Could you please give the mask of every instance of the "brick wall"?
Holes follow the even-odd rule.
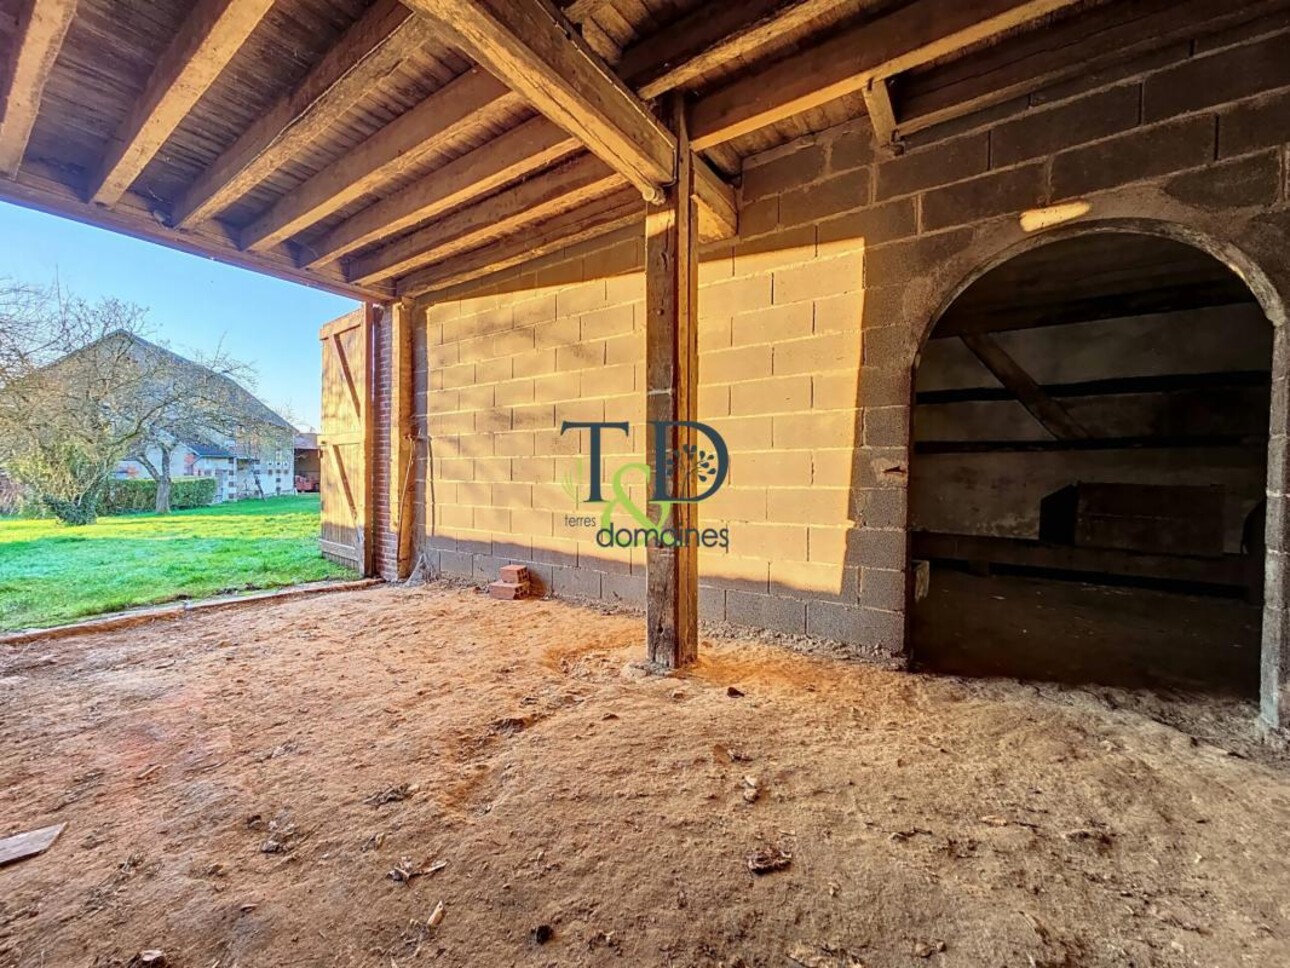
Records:
[[[875,151],[866,122],[850,123],[747,161],[741,191],[741,236],[703,252],[700,295],[700,416],[726,436],[733,457],[729,486],[701,508],[702,524],[730,525],[731,549],[701,556],[703,616],[838,639],[868,649],[899,653],[904,640],[910,380],[915,354],[937,315],[972,278],[1018,249],[1093,226],[1165,231],[1205,246],[1240,269],[1267,306],[1290,287],[1290,222],[1286,202],[1286,144],[1290,137],[1290,43],[1283,22],[1266,22],[1230,35],[1182,44],[1109,75],[1050,90],[913,137],[899,158]],[[423,551],[431,568],[484,580],[509,560],[527,562],[554,593],[640,603],[645,586],[641,553],[605,550],[563,521],[575,504],[560,482],[587,450],[582,436],[559,436],[559,420],[628,420],[635,426],[631,438],[606,437],[608,464],[643,457],[642,241],[628,232],[442,296],[419,313],[419,407],[428,441]],[[1089,207],[1078,222],[1027,233],[1018,215],[1073,199]]]

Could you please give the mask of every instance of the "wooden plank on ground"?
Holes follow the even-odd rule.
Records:
[[[39,855],[49,849],[65,829],[67,823],[61,823],[56,825],[30,831],[0,840],[0,867]]]
[[[547,0],[406,0],[412,8],[435,19],[459,38],[467,50],[483,65],[540,112],[580,140],[590,150],[635,185],[647,199],[658,200],[675,175],[675,140],[649,109],[597,56],[559,10]]]
[[[1079,0],[979,0],[970,4],[959,0],[918,0],[874,21],[843,31],[828,41],[777,62],[707,96],[696,104],[691,120],[691,136],[695,150],[706,150],[847,95],[862,92],[872,77],[884,78],[952,55],[967,48],[984,43],[1083,2]]]
[[[378,82],[433,37],[431,24],[415,16],[397,0],[379,0],[341,38],[295,88],[263,114],[190,185],[172,211],[172,224],[185,228],[216,215],[251,190],[321,135]]]
[[[12,179],[19,169],[38,115],[44,91],[77,8],[77,0],[24,0],[19,11],[17,33],[13,36],[8,68],[3,78],[3,95],[0,101],[0,174]]]
[[[89,196],[93,202],[110,208],[116,204],[238,52],[273,4],[273,0],[199,0],[157,63],[143,91],[109,145]]]

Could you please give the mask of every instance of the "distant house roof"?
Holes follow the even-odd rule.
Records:
[[[296,434],[294,446],[295,450],[315,450],[319,449],[318,438],[318,433],[303,432]]]

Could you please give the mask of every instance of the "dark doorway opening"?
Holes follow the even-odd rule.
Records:
[[[1206,252],[1170,239],[1124,231],[1080,235],[1034,248],[985,273],[959,296],[937,323],[922,353],[915,378],[910,514],[912,558],[930,571],[926,595],[914,604],[911,632],[915,665],[932,671],[1255,697],[1258,691],[1271,362],[1274,330],[1242,279]]]

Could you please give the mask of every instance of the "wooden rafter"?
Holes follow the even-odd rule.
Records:
[[[700,75],[741,58],[753,56],[785,35],[844,5],[849,0],[797,0],[786,5],[784,0],[746,0],[740,3],[702,3],[696,10],[673,25],[634,44],[625,50],[615,70],[644,98],[651,99],[683,86]]]
[[[327,264],[381,239],[395,235],[561,161],[583,150],[578,141],[544,118],[535,118],[441,168],[410,186],[362,210],[329,232],[302,260],[310,269]]]
[[[12,179],[17,174],[39,111],[44,90],[76,11],[77,0],[25,0],[20,12],[9,69],[3,81],[2,119],[0,123],[0,174]]]
[[[977,358],[1057,440],[1076,440],[1090,438],[1090,433],[1071,416],[1067,409],[1048,395],[1012,357],[991,337],[985,334],[969,334],[961,336],[962,341]]]
[[[294,89],[254,122],[188,189],[173,208],[172,223],[183,229],[218,214],[253,188],[326,131],[377,82],[433,37],[429,23],[415,16],[397,0],[378,0]]]
[[[409,274],[398,281],[397,296],[413,298],[471,281],[559,251],[569,246],[600,237],[622,228],[641,225],[644,217],[644,208],[637,190],[629,188],[549,220],[536,231],[511,237],[496,245],[470,251]]]
[[[862,92],[872,78],[886,78],[986,42],[1086,0],[979,0],[970,4],[959,0],[920,0],[869,23],[844,31],[826,42],[773,64],[707,96],[695,106],[692,116],[692,142],[697,150],[705,150],[847,95]]]
[[[478,246],[488,239],[517,232],[596,199],[624,186],[625,180],[596,157],[584,154],[581,158],[530,179],[474,205],[459,210],[446,218],[395,242],[351,264],[348,275],[352,281],[378,281],[405,274],[420,267]]]
[[[489,74],[481,71],[473,71],[457,79],[390,123],[366,141],[281,199],[242,232],[242,246],[255,252],[276,244],[323,219],[410,168],[434,150],[470,132],[482,129],[523,102]]]
[[[647,199],[658,200],[675,175],[675,139],[650,111],[603,62],[549,0],[408,0],[409,5],[440,23],[459,38],[462,44],[478,61],[543,114],[583,142],[586,147],[639,188]]]
[[[880,77],[872,77],[866,85],[863,92],[866,107],[878,144],[889,149],[895,149],[899,138],[897,119],[887,80]]]
[[[115,206],[160,149],[241,48],[272,5],[273,0],[199,0],[156,65],[143,92],[113,138],[89,196],[94,203],[108,207]]]

